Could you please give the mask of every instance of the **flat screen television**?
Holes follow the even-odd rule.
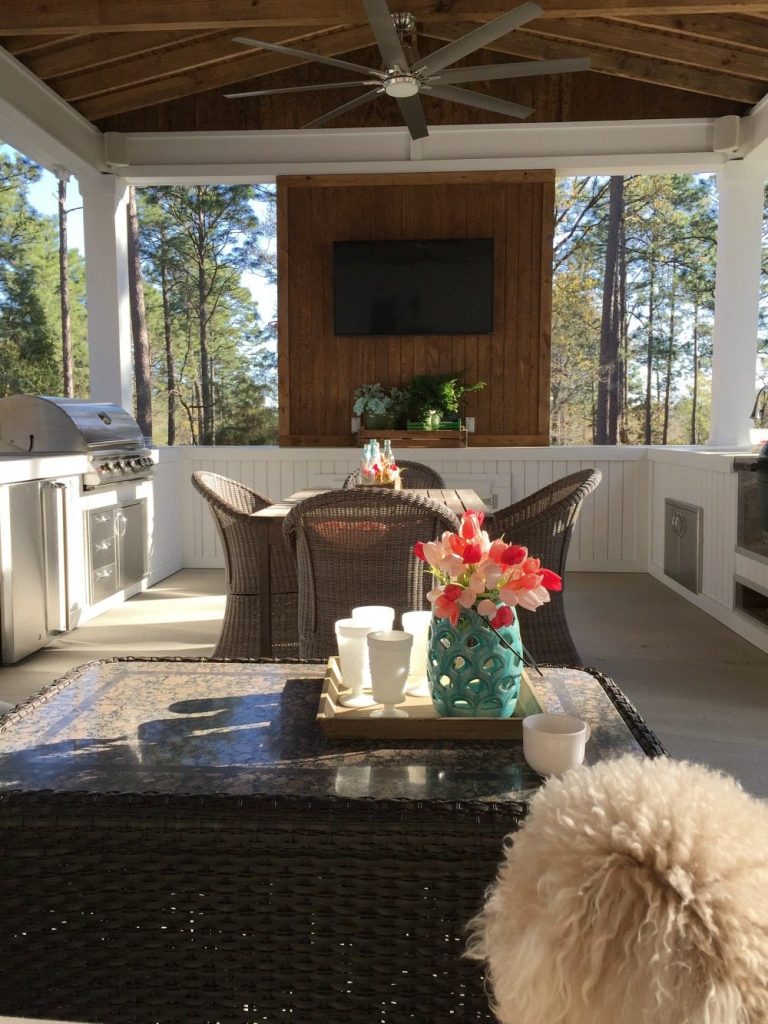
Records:
[[[493,330],[493,238],[453,238],[432,240],[335,241],[333,251],[334,329],[336,335],[413,335],[490,334]]]

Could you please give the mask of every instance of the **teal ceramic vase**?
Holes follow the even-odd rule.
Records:
[[[447,619],[432,617],[428,637],[427,677],[434,707],[439,715],[457,717],[482,717],[509,718],[514,712],[518,698],[523,664],[523,654],[518,615],[512,625],[494,630],[485,618],[470,608],[462,611],[455,627]]]

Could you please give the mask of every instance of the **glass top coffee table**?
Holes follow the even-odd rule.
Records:
[[[23,704],[0,723],[0,848],[3,854],[4,912],[0,921],[0,959],[13,982],[0,993],[0,1013],[82,1020],[218,1022],[275,1021],[492,1021],[479,966],[462,959],[465,923],[478,910],[501,856],[503,838],[520,825],[528,798],[541,781],[524,763],[521,742],[329,740],[315,723],[323,664],[116,659],[83,666]],[[536,685],[548,709],[576,713],[593,726],[587,761],[627,753],[653,757],[664,749],[614,683],[594,672],[548,668]]]

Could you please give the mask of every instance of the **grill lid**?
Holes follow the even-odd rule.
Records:
[[[18,454],[91,453],[102,450],[128,451],[144,448],[145,442],[138,424],[130,414],[116,404],[62,397],[13,395],[0,399],[0,450]]]

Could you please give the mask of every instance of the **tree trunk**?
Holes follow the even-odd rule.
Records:
[[[646,380],[644,418],[644,444],[649,446],[652,442],[652,386],[653,364],[653,348],[654,316],[654,309],[655,265],[653,261],[653,254],[649,253],[649,260],[648,337],[646,361]]]
[[[176,426],[177,386],[175,374],[175,362],[172,343],[173,338],[172,321],[170,302],[170,290],[166,257],[165,235],[161,232],[161,248],[160,273],[163,319],[164,344],[166,375],[167,405],[167,444],[172,447],[176,442]]]
[[[63,175],[58,180],[59,262],[61,326],[63,381],[63,393],[65,397],[74,397],[74,373],[71,328],[69,284],[68,250],[66,201],[67,191],[67,180]]]
[[[619,288],[619,253],[624,204],[624,179],[620,176],[611,176],[610,188],[609,214],[606,249],[600,344],[600,361],[595,438],[595,444],[616,444],[620,400],[619,343],[620,329],[618,292]]]
[[[698,321],[699,307],[698,298],[694,300],[693,321],[693,351],[692,355],[693,369],[692,394],[692,405],[690,431],[690,445],[697,445],[697,422],[699,355],[698,354],[698,332],[699,328]]]
[[[674,339],[676,324],[676,269],[673,263],[672,268],[672,282],[670,298],[670,311],[669,328],[666,361],[666,372],[662,437],[662,445],[668,445],[668,439],[670,408],[670,401],[674,346]]]
[[[127,239],[130,307],[133,345],[137,422],[145,438],[152,438],[151,378],[148,334],[147,330],[142,275],[138,239],[138,221],[135,197],[135,186],[129,186],[127,212]]]

